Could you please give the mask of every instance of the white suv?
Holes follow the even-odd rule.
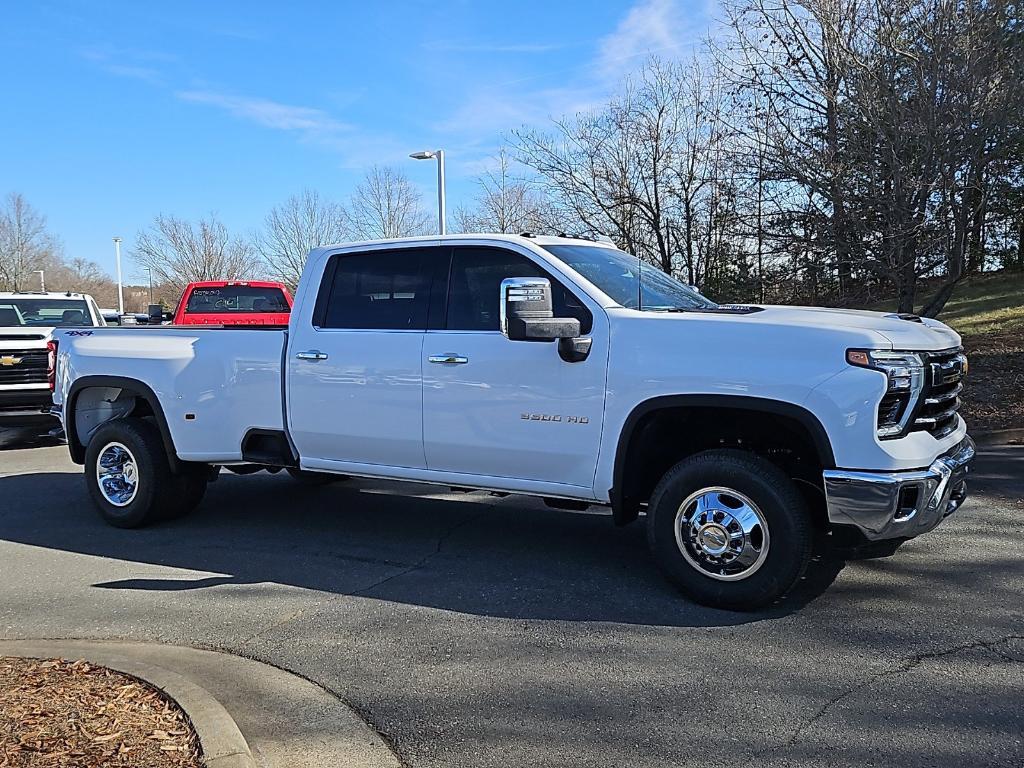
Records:
[[[28,426],[38,422],[53,422],[48,410],[51,405],[50,377],[53,362],[49,360],[48,344],[55,328],[99,327],[106,324],[96,303],[90,296],[78,293],[38,292],[0,292],[0,426]]]

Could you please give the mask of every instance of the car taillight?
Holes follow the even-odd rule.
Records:
[[[58,341],[54,340],[47,341],[47,377],[49,388],[52,393],[55,389],[56,377],[56,365],[57,359]]]

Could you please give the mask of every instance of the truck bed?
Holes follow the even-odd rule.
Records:
[[[69,376],[75,380],[75,387],[98,386],[112,390],[103,399],[114,399],[119,379],[145,383],[162,405],[178,456],[187,461],[241,461],[241,441],[250,429],[283,430],[282,383],[282,360],[287,332],[283,328],[142,326],[133,328],[104,328],[62,332],[59,328],[54,337],[59,341],[58,384],[55,400],[59,403],[63,400],[61,381]],[[89,418],[83,413],[76,413],[76,420]]]

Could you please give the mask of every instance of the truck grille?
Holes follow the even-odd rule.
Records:
[[[48,384],[47,370],[48,364],[46,349],[0,350],[0,385],[35,384]]]
[[[954,430],[958,424],[957,413],[960,406],[960,399],[966,359],[961,350],[956,349],[928,354],[925,381],[919,405],[912,421],[911,431],[927,431],[937,438],[941,438]]]

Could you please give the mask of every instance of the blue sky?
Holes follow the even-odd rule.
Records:
[[[9,3],[0,33],[0,85],[4,107],[0,127],[0,194],[18,190],[46,216],[69,256],[89,258],[113,272],[113,235],[121,235],[130,254],[135,234],[161,212],[192,219],[215,211],[234,232],[255,231],[270,208],[306,186],[341,200],[373,163],[400,166],[422,188],[427,205],[433,204],[435,165],[406,159],[410,150],[445,148],[450,210],[473,195],[472,178],[484,169],[506,130],[601,104],[618,81],[652,52],[667,57],[681,56],[706,32],[713,10],[709,0],[636,0],[632,2],[530,2],[117,3],[105,2]]]

